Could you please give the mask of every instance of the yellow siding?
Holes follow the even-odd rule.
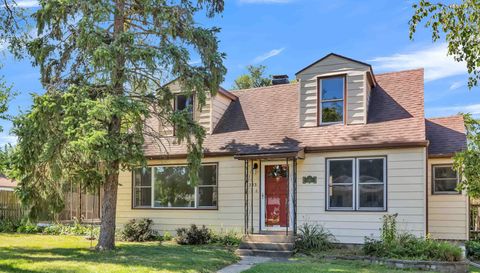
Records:
[[[317,77],[328,76],[339,74],[347,74],[346,81],[347,85],[346,108],[347,114],[345,118],[346,124],[364,124],[366,121],[365,99],[366,95],[365,85],[366,79],[366,72],[370,69],[368,66],[359,64],[345,59],[334,56],[330,56],[297,75],[297,78],[300,82],[300,127],[308,127],[317,126]]]
[[[373,235],[378,236],[384,214],[398,213],[399,229],[420,236],[425,235],[425,148],[420,148],[324,153],[307,153],[305,159],[298,161],[298,197],[297,201],[298,215],[298,226],[307,221],[322,224],[333,233],[341,243],[363,243],[365,236]],[[176,228],[187,226],[193,223],[200,225],[205,225],[215,230],[234,230],[242,233],[244,226],[244,161],[236,160],[232,157],[204,158],[204,162],[218,162],[219,166],[218,193],[218,210],[189,210],[147,209],[132,209],[132,176],[130,172],[121,172],[117,212],[117,223],[120,227],[132,218],[148,217],[154,219],[154,227],[162,232],[166,231],[174,232]],[[362,156],[387,156],[387,212],[359,212],[355,211],[345,212],[325,211],[325,159],[337,157],[359,157]],[[260,170],[256,170],[249,186],[253,188],[253,197],[249,188],[249,200],[253,200],[253,216],[254,232],[258,232],[260,223]],[[173,160],[159,161],[149,161],[149,165],[185,163],[185,160]],[[302,184],[302,177],[307,175],[317,176],[317,184]],[[263,165],[268,163],[263,160],[259,166]],[[454,205],[463,209],[462,204]],[[249,201],[249,211],[251,205]],[[444,202],[448,206],[452,205]]]
[[[211,130],[213,133],[213,131],[221,118],[230,104],[231,100],[222,95],[217,94],[216,96],[212,98],[212,105],[211,109],[212,125]]]
[[[244,162],[232,158],[234,157],[219,157],[219,158],[204,160],[205,163],[210,162],[218,162],[218,210],[199,210],[155,209],[132,209],[132,174],[129,172],[121,172],[117,206],[117,225],[120,227],[131,219],[146,217],[153,219],[154,223],[154,228],[163,232],[167,231],[174,234],[176,228],[187,226],[193,223],[200,225],[204,225],[218,231],[226,231],[234,230],[238,232],[243,231],[244,215],[244,194],[243,190],[244,172]],[[154,161],[149,161],[149,165],[185,163],[185,160],[176,160],[162,161],[156,160]]]
[[[432,165],[439,164],[450,164],[454,161],[450,158],[444,159],[428,159],[428,207],[428,227],[429,232],[433,238],[456,240],[468,240],[468,196],[464,193],[460,195],[432,195]]]
[[[418,236],[424,236],[425,230],[425,148],[412,148],[408,149],[382,150],[312,154],[307,154],[305,159],[298,162],[298,224],[300,225],[305,222],[314,222],[321,224],[334,234],[341,243],[364,243],[364,236],[378,236],[382,223],[382,215],[398,213],[398,224],[400,230],[407,231]],[[365,212],[355,211],[345,212],[325,211],[325,158],[346,157],[359,157],[362,156],[387,156],[387,212]],[[302,177],[307,175],[317,176],[317,184],[302,184]]]

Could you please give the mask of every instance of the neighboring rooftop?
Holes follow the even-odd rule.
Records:
[[[0,174],[0,188],[12,188],[12,189],[16,187],[17,185],[18,184],[14,181],[9,179],[5,176],[6,175]]]
[[[450,157],[456,152],[466,149],[466,132],[465,130],[463,116],[459,115],[454,116],[437,118],[430,118],[425,120],[426,131],[427,133],[427,138],[430,142],[429,147],[429,156],[434,157]]]

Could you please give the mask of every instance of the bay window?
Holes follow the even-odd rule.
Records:
[[[199,180],[197,185],[193,185],[189,179],[188,172],[188,166],[184,165],[175,165],[155,166],[134,170],[134,207],[139,208],[145,207],[156,208],[184,208],[188,209],[203,208],[217,208],[217,164],[205,164],[200,167],[199,174]],[[146,177],[150,174],[150,178]]]
[[[327,159],[327,210],[386,210],[386,157],[366,157],[364,158],[353,158]]]
[[[344,113],[345,77],[343,76],[337,76],[333,77],[320,78],[318,79],[319,97],[318,112],[319,110],[319,124],[341,123],[344,122]]]

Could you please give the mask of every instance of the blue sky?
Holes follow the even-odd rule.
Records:
[[[452,115],[462,111],[480,115],[480,103],[479,88],[468,90],[466,85],[468,77],[464,64],[454,62],[453,58],[446,56],[446,46],[443,42],[432,43],[430,33],[422,28],[416,35],[414,42],[408,39],[408,21],[412,14],[411,1],[376,0],[372,1],[322,0],[226,0],[225,12],[211,20],[200,19],[202,24],[209,26],[213,25],[221,27],[220,40],[220,50],[228,54],[224,64],[228,70],[223,86],[229,90],[235,78],[246,71],[245,67],[250,64],[268,66],[267,74],[288,74],[292,80],[297,71],[329,53],[333,52],[372,64],[375,73],[425,67],[425,104],[427,117]],[[38,68],[33,68],[28,60],[14,61],[7,54],[3,60],[4,66],[0,71],[19,93],[11,105],[10,113],[15,114],[20,110],[27,110],[31,101],[31,93],[41,92]],[[15,140],[7,134],[11,126],[8,122],[2,121],[5,132],[0,135],[0,144]],[[27,8],[34,8],[38,3],[34,0],[16,1]]]

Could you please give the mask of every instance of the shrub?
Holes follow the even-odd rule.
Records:
[[[466,255],[474,260],[480,260],[480,242],[478,241],[468,241],[465,243],[466,251]]]
[[[100,228],[97,226],[92,225],[82,224],[75,218],[73,224],[67,224],[57,223],[47,226],[43,228],[43,233],[51,235],[68,235],[85,236],[89,236],[98,237]]]
[[[142,219],[131,219],[124,227],[121,233],[121,239],[127,241],[143,242],[146,241],[159,240],[159,234],[151,228],[153,221],[147,217]]]
[[[21,223],[21,221],[19,220],[9,220],[3,219],[5,220],[0,220],[0,232],[16,232],[19,227],[20,227]]]
[[[383,218],[384,222],[382,228],[380,240],[368,237],[366,237],[363,247],[364,254],[371,256],[400,259],[438,260],[443,261],[458,261],[462,259],[462,249],[459,247],[444,241],[439,241],[428,238],[418,238],[411,234],[405,233],[398,234],[396,226],[396,219],[397,215],[388,215]]]
[[[200,229],[195,224],[191,224],[190,228],[179,228],[175,231],[177,231],[177,235],[176,239],[177,243],[185,245],[193,245],[206,244],[210,242],[211,240],[211,231],[203,225]]]
[[[165,241],[169,241],[173,239],[173,236],[168,232],[164,232],[162,236],[162,240]]]
[[[295,248],[297,252],[308,253],[319,251],[323,251],[328,250],[333,248],[336,241],[335,237],[326,229],[323,226],[309,223],[304,223],[299,229],[299,233],[296,238],[295,243]]]
[[[238,246],[241,242],[243,237],[235,232],[231,231],[232,232],[220,233],[213,233],[212,235],[211,242],[225,246],[231,247],[232,246]]]
[[[27,222],[22,223],[17,229],[16,232],[21,233],[26,233],[30,234],[34,233],[38,233],[42,232],[42,227],[38,226],[27,221]]]

